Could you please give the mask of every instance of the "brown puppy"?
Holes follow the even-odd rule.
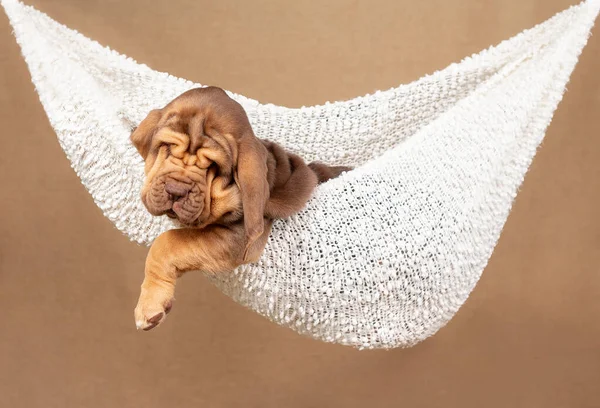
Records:
[[[131,140],[145,161],[146,178],[142,191],[142,201],[150,213],[157,216],[166,215],[177,220],[183,228],[167,231],[155,240],[147,256],[144,279],[135,313],[136,326],[147,331],[161,323],[171,308],[176,279],[186,271],[199,270],[214,273],[230,271],[245,263],[256,262],[264,249],[274,219],[289,217],[303,208],[318,183],[333,178],[350,169],[346,167],[331,167],[315,162],[307,165],[299,156],[285,152],[278,144],[256,138],[243,108],[220,88],[209,87],[188,90],[163,108],[152,110],[132,133]]]

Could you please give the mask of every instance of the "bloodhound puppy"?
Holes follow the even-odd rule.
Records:
[[[230,271],[245,263],[256,262],[262,254],[274,219],[289,217],[304,207],[317,184],[332,179],[350,167],[331,167],[316,161],[307,165],[299,156],[287,152],[277,144],[256,138],[243,108],[218,87],[189,89],[161,109],[152,110],[131,134],[131,141],[145,161],[145,180],[140,197],[148,211],[155,216],[166,215],[175,219],[181,228],[170,230],[156,238],[148,253],[140,296],[134,312],[137,329],[149,330],[162,323],[171,308],[176,279],[187,271],[198,270],[213,273]]]

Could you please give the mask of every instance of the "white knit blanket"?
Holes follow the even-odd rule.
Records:
[[[296,109],[264,104],[230,92],[246,109],[257,136],[274,140],[305,159],[357,166],[355,170],[319,187],[303,212],[289,219],[276,222],[261,261],[210,280],[236,301],[275,322],[316,339],[364,348],[408,347],[432,335],[451,319],[475,286],[493,250],[517,192],[560,99],[599,10],[600,0],[587,0],[508,40],[409,84],[346,101]],[[118,229],[139,243],[150,244],[160,233],[175,227],[167,217],[151,217],[138,197],[144,176],[142,160],[129,142],[130,129],[151,109],[160,106],[196,84],[153,70],[111,50],[58,23],[42,13],[15,0],[2,0],[47,115],[72,166],[97,204]]]

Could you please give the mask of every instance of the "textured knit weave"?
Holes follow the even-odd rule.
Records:
[[[319,187],[303,212],[289,219],[276,222],[261,261],[209,279],[235,300],[279,324],[321,340],[365,348],[409,347],[435,333],[457,312],[477,282],[495,246],[518,189],[555,110],[596,17],[600,0],[588,0],[509,40],[410,84],[347,101],[294,109],[265,104],[231,93],[246,109],[257,136],[274,140],[309,161],[317,159],[333,164],[357,165],[357,169]],[[95,42],[15,0],[2,0],[42,103],[69,161],[103,213],[124,233],[139,243],[150,244],[160,233],[175,227],[167,217],[152,217],[143,206],[139,195],[144,176],[142,160],[128,140],[131,126],[139,122],[151,108],[162,106],[180,93],[198,85],[148,68]]]

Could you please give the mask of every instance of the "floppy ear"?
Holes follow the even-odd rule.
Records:
[[[130,140],[144,160],[148,155],[151,147],[152,137],[154,133],[155,127],[158,123],[161,117],[161,111],[157,109],[151,111],[132,133],[130,137]]]
[[[245,231],[246,235],[246,244],[243,256],[244,263],[247,261],[249,248],[264,232],[264,212],[266,203],[269,198],[269,186],[267,178],[267,150],[251,131],[244,134],[238,143],[237,174],[236,181],[241,192]]]

